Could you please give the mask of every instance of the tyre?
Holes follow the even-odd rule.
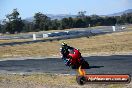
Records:
[[[87,81],[85,77],[83,76],[78,76],[77,75],[76,80],[79,85],[84,85],[86,82]]]

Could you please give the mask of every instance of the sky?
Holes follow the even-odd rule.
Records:
[[[18,12],[19,10],[20,16],[24,19],[29,17],[33,17],[35,13],[40,12],[44,13],[45,14],[71,14],[75,15],[80,11],[86,11],[87,13],[87,15],[97,14],[98,15],[105,15],[114,13],[123,11],[128,9],[132,9],[132,0],[0,0],[0,19],[4,19],[6,15],[11,13],[13,9],[17,8]]]

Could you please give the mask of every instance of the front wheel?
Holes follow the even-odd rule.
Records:
[[[76,80],[79,85],[84,85],[86,82],[87,81],[85,77],[83,76],[78,76],[77,75]]]

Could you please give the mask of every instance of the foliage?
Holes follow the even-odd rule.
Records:
[[[50,18],[40,12],[38,13],[36,13],[34,17],[35,18],[34,22],[35,24],[35,28],[36,30],[35,31],[45,30],[49,30],[50,22]]]
[[[19,17],[19,11],[18,13],[17,9],[13,9],[13,12],[12,13],[7,15],[6,18],[8,18],[3,21],[4,23],[4,32],[8,32],[12,34],[17,33],[15,32],[20,33],[23,29],[23,27],[24,25],[21,19],[21,17]]]
[[[125,24],[132,24],[132,13],[124,14],[120,16],[114,16],[110,17],[106,16],[105,17],[103,16],[93,15],[89,16],[85,15],[86,13],[86,11],[82,11],[78,12],[78,13],[77,17],[73,18],[72,17],[66,18],[64,18],[60,20],[55,19],[53,20],[49,17],[42,13],[41,12],[35,13],[34,17],[34,21],[33,22],[29,22],[25,20],[22,20],[21,17],[18,16],[20,15],[19,12],[16,10],[18,9],[14,9],[12,13],[7,15],[6,18],[8,18],[3,20],[3,24],[0,25],[0,32],[4,33],[8,32],[14,34],[12,33],[18,32],[16,33],[23,32],[30,32],[39,31],[56,30],[61,30],[73,28],[82,28],[96,26],[112,26],[118,24],[120,25]]]

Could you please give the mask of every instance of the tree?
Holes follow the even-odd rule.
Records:
[[[35,31],[45,30],[49,30],[50,22],[50,18],[40,12],[38,14],[37,12],[34,16],[35,21],[34,19],[35,26]]]
[[[81,18],[77,18],[76,20],[75,18],[75,22],[74,27],[79,28],[83,27],[84,23],[82,19]]]
[[[121,16],[115,16],[116,20],[116,24],[124,24],[124,22],[121,18]]]
[[[117,19],[116,21],[115,17],[106,17],[105,20],[105,25],[108,26],[112,26],[116,24],[117,23]]]
[[[0,33],[2,33],[2,25],[0,23]]]
[[[77,27],[86,27],[87,24],[88,26],[87,21],[87,16],[85,15],[86,13],[86,11],[81,11],[79,12],[78,13],[78,14],[75,20],[75,22],[74,26]]]
[[[34,23],[33,22],[29,22],[25,20],[23,20],[24,26],[24,27],[22,32],[30,32],[34,31]]]
[[[56,19],[54,20],[52,20],[49,27],[50,30],[58,30],[60,25],[60,22]]]
[[[69,27],[69,22],[68,18],[63,18],[61,21],[61,25],[62,29],[68,29]]]
[[[68,24],[69,28],[73,28],[74,26],[74,21],[72,17],[70,17],[68,18],[69,22]]]
[[[97,20],[101,18],[99,16],[94,14],[95,15],[91,15],[91,26],[97,26],[99,20]]]
[[[85,18],[86,11],[79,11],[77,17],[78,18]]]
[[[132,22],[132,13],[128,13],[126,17],[126,23],[127,23],[131,24]]]
[[[10,15],[9,13],[6,17],[7,19],[5,22],[5,30],[10,33],[13,34],[16,32],[19,33],[23,30],[23,27],[24,25],[21,19],[22,18],[18,16],[20,15],[19,12],[18,13],[17,9],[13,9],[13,11]]]
[[[85,24],[85,27],[89,27],[90,25],[88,24],[91,24],[91,17],[87,16],[86,16],[84,20]]]

